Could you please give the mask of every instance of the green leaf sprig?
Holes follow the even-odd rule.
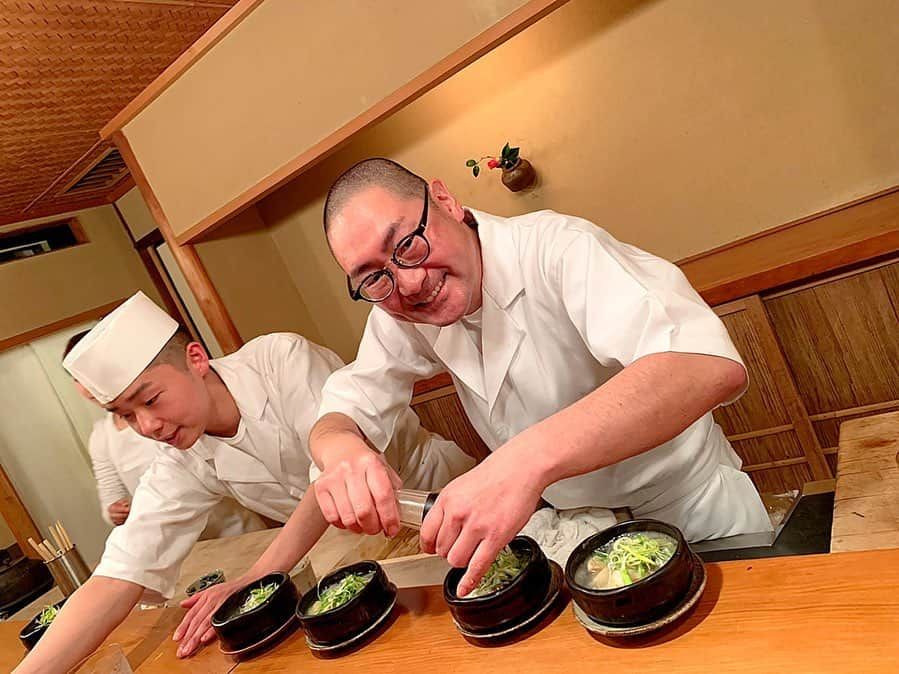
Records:
[[[507,142],[503,147],[499,156],[488,155],[484,156],[477,160],[469,158],[466,162],[466,167],[472,168],[472,173],[474,177],[478,177],[481,169],[481,163],[487,160],[487,168],[492,169],[498,168],[505,169],[510,169],[516,164],[519,159],[520,147],[513,147]]]

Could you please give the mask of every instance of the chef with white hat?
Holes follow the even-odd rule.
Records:
[[[124,417],[136,431],[166,445],[139,483],[127,521],[110,534],[103,557],[89,580],[69,599],[52,626],[15,672],[65,672],[95,648],[127,615],[146,589],[172,597],[180,565],[206,525],[209,512],[222,498],[230,497],[264,517],[287,523],[278,538],[248,573],[223,588],[216,585],[218,602],[225,600],[221,593],[275,570],[289,571],[327,529],[310,486],[307,438],[316,416],[322,386],[329,375],[343,365],[337,355],[294,334],[280,333],[256,338],[231,355],[210,361],[203,347],[179,330],[176,322],[139,291],[100,322],[64,357],[64,367],[103,407]],[[474,464],[457,446],[422,429],[415,414],[407,407],[385,458],[395,484],[420,489],[437,489]],[[175,633],[183,642],[178,655],[186,655],[215,636],[207,622],[215,606],[201,601]]]
[[[160,443],[136,433],[122,416],[110,412],[94,423],[88,445],[89,453],[103,519],[112,526],[120,526],[127,520],[131,501],[141,478],[151,466],[160,448]],[[265,529],[266,524],[261,517],[240,505],[233,498],[224,498],[210,513],[207,525],[198,540],[204,540],[232,536]],[[90,331],[86,330],[69,339],[63,357]],[[83,396],[93,401],[93,396],[81,385],[76,382],[76,387]]]

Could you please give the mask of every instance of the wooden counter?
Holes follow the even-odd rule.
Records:
[[[404,610],[393,625],[365,648],[337,661],[315,658],[307,648],[301,633],[296,633],[269,652],[237,665],[235,674],[350,671],[371,673],[449,671],[455,674],[532,672],[569,674],[586,671],[638,671],[644,674],[731,672],[787,672],[791,674],[860,671],[898,671],[899,653],[895,638],[899,620],[899,550],[889,550],[708,564],[709,583],[701,601],[681,623],[655,636],[615,643],[593,640],[576,622],[569,606],[545,629],[516,644],[486,649],[469,644],[455,631],[438,586],[417,591],[418,608]]]
[[[170,634],[183,611],[172,609],[134,612],[108,640],[122,645],[136,673],[190,672],[194,674],[257,673],[356,671],[376,674],[380,672],[451,671],[455,674],[494,672],[539,672],[572,674],[602,664],[606,671],[639,669],[640,674],[730,672],[788,672],[792,674],[861,671],[897,671],[899,656],[894,637],[899,623],[899,549],[707,564],[709,583],[701,600],[682,622],[654,636],[620,642],[594,640],[575,622],[569,605],[542,630],[515,644],[486,649],[469,644],[456,632],[438,586],[402,591],[404,606],[393,625],[365,648],[336,661],[315,658],[306,646],[301,632],[296,632],[266,653],[238,664],[222,655],[215,644],[189,660],[177,660]],[[7,672],[23,654],[16,635],[23,622],[0,623],[0,668]]]
[[[180,660],[175,656],[177,644],[170,639],[184,612],[180,607],[148,610],[134,610],[126,619],[109,637],[105,643],[120,645],[135,672],[151,674],[225,674],[235,667],[235,661],[221,653],[217,647],[205,649],[195,657],[188,660]],[[18,638],[19,632],[28,621],[0,621],[0,672],[10,672],[26,654]]]
[[[899,547],[899,411],[844,422],[841,426],[838,456],[838,471],[836,484],[831,546],[832,551],[868,550]]]

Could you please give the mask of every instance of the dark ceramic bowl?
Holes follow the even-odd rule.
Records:
[[[342,643],[360,635],[375,624],[388,610],[396,598],[396,587],[390,583],[382,567],[374,561],[366,560],[339,569],[321,579],[317,586],[306,592],[296,607],[296,614],[309,639],[321,646],[329,646]],[[318,598],[319,588],[326,589],[351,573],[366,574],[374,571],[373,576],[359,593],[343,605],[317,615],[308,615],[308,611]]]
[[[569,556],[565,570],[565,578],[573,600],[590,618],[602,624],[616,626],[630,626],[646,624],[664,616],[684,597],[690,586],[695,562],[694,556],[679,529],[671,525],[652,519],[640,519],[625,522],[615,525],[582,541]],[[677,548],[671,559],[655,572],[627,586],[604,590],[591,589],[575,582],[575,573],[582,563],[597,549],[622,534],[648,531],[659,532],[672,537],[677,542]]]
[[[26,649],[30,651],[33,648],[49,627],[49,625],[40,625],[39,621],[42,611],[29,621],[19,634],[19,638]],[[66,600],[65,599],[53,605],[57,608],[61,608]]]
[[[523,570],[507,585],[496,592],[474,598],[460,597],[456,594],[456,589],[466,569],[455,568],[448,571],[443,584],[443,595],[457,624],[467,632],[494,632],[515,624],[538,610],[548,596],[552,572],[548,561],[538,544],[528,536],[517,536],[508,545],[519,555],[526,555],[528,560]]]
[[[297,589],[288,575],[282,572],[276,572],[267,575],[247,585],[230,595],[211,617],[212,625],[220,640],[222,650],[229,654],[249,649],[270,637],[292,620],[298,596]],[[237,613],[253,589],[262,587],[273,582],[278,584],[277,589],[264,603],[244,613]]]
[[[215,585],[225,582],[225,574],[221,569],[217,569],[202,576],[189,585],[185,591],[186,596],[190,597],[199,592],[201,592]]]

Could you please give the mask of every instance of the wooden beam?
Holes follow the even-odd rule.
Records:
[[[678,261],[678,265],[709,305],[715,305],[789,284],[837,269],[894,253],[899,249],[899,186],[897,186],[782,225]]]
[[[262,0],[240,0],[214,24],[193,44],[154,80],[133,100],[100,130],[101,139],[111,138],[157,98],[197,61],[243,21],[255,8],[261,4]]]
[[[888,411],[893,409],[899,407],[899,400],[893,400],[834,411],[821,413],[810,415],[811,421],[818,421],[842,418],[848,416],[867,414]]]
[[[422,396],[426,394],[448,386],[452,388],[453,384],[452,378],[448,372],[442,372],[428,379],[419,381],[415,383],[413,391],[413,404],[418,402],[417,397]]]
[[[194,341],[202,341],[190,315],[177,293],[166,272],[155,249],[156,245],[163,243],[164,239],[158,229],[154,229],[139,240],[135,240],[124,216],[118,206],[113,201],[112,206],[122,227],[131,241],[163,302],[169,315],[176,319],[184,330],[188,332]]]
[[[119,199],[136,186],[134,179],[130,174],[126,174],[112,190],[105,197],[108,203],[114,204]]]
[[[30,515],[25,507],[2,465],[0,465],[0,514],[7,524],[23,554],[34,559],[40,559],[39,555],[32,548],[28,542],[29,538],[39,541],[43,539]]]
[[[728,440],[732,442],[751,439],[754,439],[791,431],[794,430],[794,426],[790,424],[778,426],[742,433],[726,436]]]
[[[192,245],[181,245],[176,241],[167,218],[146,177],[124,133],[116,132],[113,136],[113,140],[118,148],[147,204],[149,209],[198,303],[217,341],[226,354],[238,350],[243,344],[242,339],[198,254]]]
[[[752,464],[744,465],[741,469],[745,472],[753,472],[762,470],[779,468],[802,464],[807,462],[807,458],[803,456],[804,457],[793,457],[756,464]]]
[[[720,317],[746,310],[746,302],[742,298],[725,304],[718,305],[713,308],[716,314]]]
[[[761,299],[756,295],[746,299],[746,312],[761,346],[772,377],[782,398],[783,403],[804,453],[815,480],[830,479],[833,475],[823,453],[804,404],[800,396],[777,338]]]
[[[91,320],[98,320],[120,305],[127,298],[122,298],[99,306],[19,334],[0,340],[0,351],[28,343],[43,336],[54,333],[74,325]]]

